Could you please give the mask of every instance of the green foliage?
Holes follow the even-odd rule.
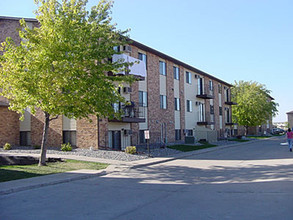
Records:
[[[265,85],[260,84],[256,82],[251,82],[239,81],[234,84],[231,90],[232,101],[237,103],[238,105],[233,106],[233,121],[237,123],[246,127],[251,126],[257,126],[266,123],[266,121],[271,119],[277,112],[277,108],[278,104],[273,101],[270,95],[270,91],[266,89]]]
[[[61,147],[61,151],[72,151],[72,147],[70,143],[65,143],[67,144],[62,144]]]
[[[8,98],[10,102],[10,109],[23,114],[25,107],[30,107],[33,115],[37,107],[52,117],[59,115],[65,115],[70,117],[79,118],[87,117],[91,114],[103,116],[111,116],[115,113],[111,105],[125,99],[119,94],[116,82],[133,82],[132,77],[117,77],[115,74],[130,64],[108,61],[113,55],[118,53],[112,47],[127,44],[126,31],[117,30],[115,25],[111,24],[110,10],[112,6],[112,2],[104,0],[100,1],[97,6],[92,7],[90,12],[86,11],[86,0],[63,0],[61,4],[56,0],[37,0],[38,8],[35,15],[40,25],[30,30],[24,20],[19,21],[24,30],[19,32],[23,40],[20,45],[16,45],[11,38],[7,38],[2,44],[1,49],[4,53],[0,60],[0,86],[2,90],[0,94]],[[113,72],[114,76],[108,76],[107,72]]]
[[[7,143],[5,143],[5,145],[3,147],[4,150],[10,150],[11,148],[11,144]]]
[[[38,7],[35,13],[39,23],[31,30],[27,25],[24,19],[20,20],[21,29],[19,35],[22,40],[19,46],[8,37],[5,42],[1,43],[0,50],[3,54],[0,58],[0,94],[8,99],[10,103],[10,109],[21,114],[23,118],[25,108],[30,108],[33,115],[39,109],[44,112],[45,118],[40,166],[45,164],[47,133],[50,121],[62,114],[70,118],[89,118],[90,115],[110,117],[119,117],[120,113],[113,110],[112,103],[124,102],[125,100],[119,93],[117,84],[131,83],[135,80],[131,76],[118,77],[114,75],[127,67],[133,63],[111,62],[112,55],[119,53],[114,50],[114,46],[122,46],[128,44],[127,31],[117,30],[115,25],[111,24],[110,10],[112,6],[112,1],[102,0],[88,12],[86,8],[87,0],[62,0],[62,4],[57,0],[34,0]]]
[[[126,153],[131,154],[136,154],[137,150],[136,152],[136,147],[134,146],[127,146],[125,150]]]

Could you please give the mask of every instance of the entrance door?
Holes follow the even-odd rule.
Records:
[[[111,147],[113,149],[117,150],[121,150],[121,131],[109,131],[109,147]]]

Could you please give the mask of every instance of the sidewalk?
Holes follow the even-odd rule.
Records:
[[[99,176],[103,176],[112,173],[126,171],[129,169],[134,169],[140,167],[153,165],[163,163],[174,160],[179,159],[185,158],[191,156],[219,150],[231,147],[235,147],[241,145],[249,144],[263,140],[253,140],[253,141],[237,143],[238,144],[225,145],[193,151],[180,153],[172,156],[173,157],[155,158],[150,158],[142,160],[127,162],[97,158],[88,157],[82,156],[69,155],[47,154],[47,157],[60,158],[66,159],[81,160],[85,161],[105,163],[110,164],[106,169],[100,170],[78,170],[55,174],[47,175],[36,177],[11,181],[0,183],[0,195],[3,195],[26,190],[43,187],[44,186],[54,185],[73,181],[91,178]],[[2,155],[27,156],[39,156],[38,154],[34,154],[18,153],[4,153],[0,153]]]

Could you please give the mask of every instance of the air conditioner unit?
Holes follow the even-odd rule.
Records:
[[[132,135],[133,133],[134,132],[130,129],[131,130],[124,130],[124,135],[128,136],[126,135]]]
[[[131,46],[127,45],[128,46],[123,46],[123,51],[127,52],[131,52],[132,50]]]
[[[195,104],[197,106],[201,104],[200,102],[196,101]]]
[[[124,93],[131,93],[132,92],[132,88],[130,87],[124,87],[123,90]]]
[[[200,76],[195,74],[195,78],[197,79],[201,77]]]

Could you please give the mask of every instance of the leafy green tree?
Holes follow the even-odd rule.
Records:
[[[246,135],[248,131],[248,127],[253,126],[257,126],[266,123],[266,121],[276,115],[277,109],[278,104],[273,101],[270,95],[270,91],[266,89],[265,85],[260,84],[256,82],[248,81],[250,82],[242,81],[236,82],[236,80],[231,90],[232,101],[237,103],[233,109],[233,121],[245,127]]]
[[[0,79],[1,95],[8,98],[10,105],[10,109],[23,115],[25,108],[30,108],[33,115],[38,110],[43,111],[45,117],[39,165],[45,165],[46,155],[46,143],[50,121],[62,115],[72,118],[84,118],[90,115],[103,116],[112,116],[116,114],[112,107],[112,103],[125,101],[120,95],[117,88],[117,84],[124,82],[130,83],[134,80],[130,77],[119,77],[114,74],[126,68],[130,64],[111,61],[112,54],[118,54],[113,48],[118,45],[127,45],[127,31],[117,30],[115,25],[111,24],[110,10],[112,6],[112,1],[102,0],[88,12],[86,8],[87,0],[63,0],[61,4],[56,0],[34,0],[38,7],[35,13],[40,26],[30,30],[24,20],[19,21],[23,30],[19,32],[22,39],[21,45],[15,44],[10,37],[0,45],[3,53],[0,59]]]

